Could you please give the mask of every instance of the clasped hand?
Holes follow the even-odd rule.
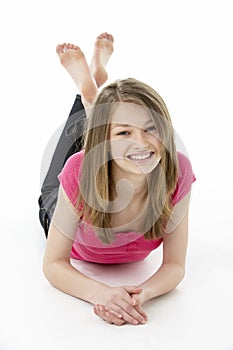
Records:
[[[109,323],[112,323],[118,325],[122,325],[125,323],[129,323],[133,325],[141,324],[145,324],[147,320],[147,316],[140,305],[143,303],[143,290],[140,288],[132,286],[126,286],[122,287],[108,287],[102,295],[102,299],[100,304],[95,305],[94,309],[94,313]]]

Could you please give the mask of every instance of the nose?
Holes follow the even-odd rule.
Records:
[[[139,129],[134,133],[133,142],[137,143],[136,144],[136,148],[143,148],[141,147],[146,148],[148,145],[148,141],[145,134],[144,130],[140,129]]]

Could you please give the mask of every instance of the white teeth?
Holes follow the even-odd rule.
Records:
[[[142,160],[147,159],[151,157],[151,152],[148,153],[144,154],[139,154],[141,155],[137,154],[129,155],[128,157],[132,160],[138,161],[136,160]]]

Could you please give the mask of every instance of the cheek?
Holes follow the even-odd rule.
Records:
[[[149,142],[159,151],[160,151],[162,147],[162,143],[158,137],[150,135],[149,138]]]
[[[126,152],[128,148],[128,143],[123,140],[111,140],[110,143],[110,152],[112,159],[116,159],[118,158],[122,159],[125,155]]]
[[[157,146],[156,146],[160,154],[163,150],[163,147],[161,142],[158,140],[157,141]]]

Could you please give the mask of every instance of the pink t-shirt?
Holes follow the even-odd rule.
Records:
[[[117,233],[116,238],[111,244],[106,245],[101,242],[92,228],[81,221],[77,228],[77,230],[70,257],[73,259],[85,260],[91,262],[107,264],[131,262],[139,261],[145,259],[151,251],[157,248],[162,243],[162,239],[146,240],[142,234],[137,232]],[[80,152],[73,154],[67,161],[61,172],[58,176],[58,178],[65,192],[73,205],[76,205],[78,185],[81,172],[81,168],[84,156],[84,151],[80,151]],[[191,164],[189,160],[185,155],[178,153],[179,167],[179,175],[177,185],[172,197],[173,205],[177,203],[190,191],[192,183],[195,181],[195,177],[193,173]]]

